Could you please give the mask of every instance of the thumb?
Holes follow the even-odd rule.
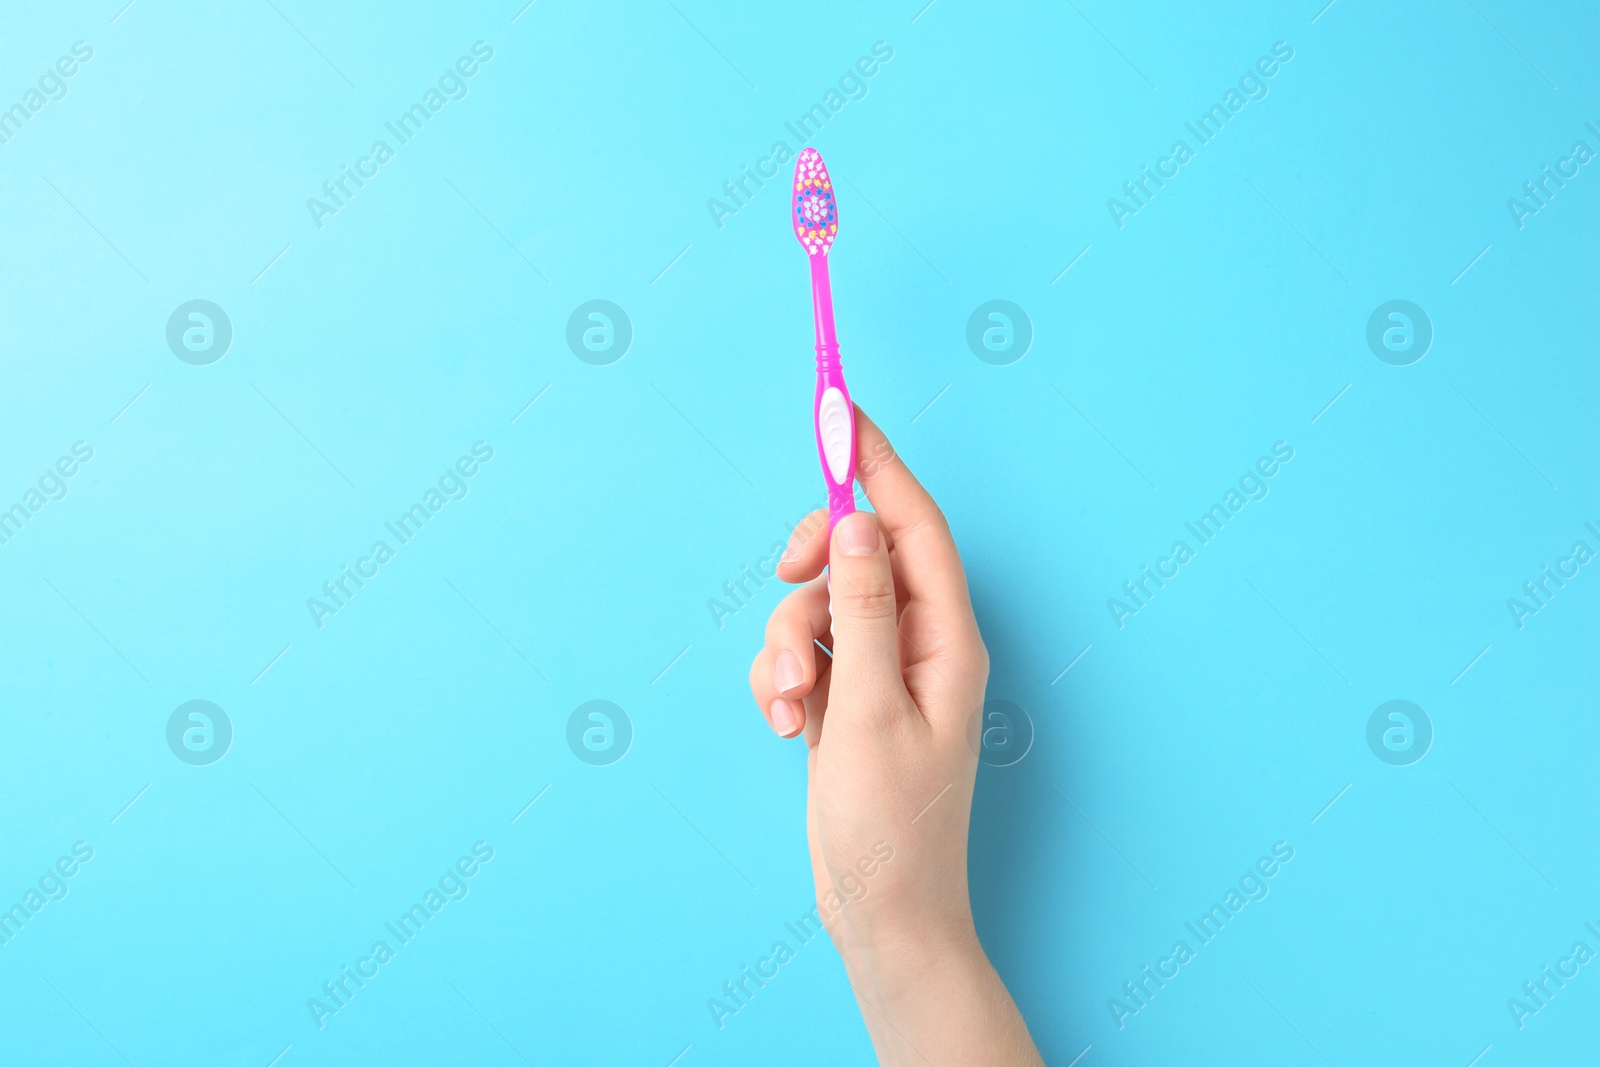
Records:
[[[829,587],[834,647],[832,692],[856,691],[858,687],[883,692],[886,686],[903,687],[900,658],[895,587],[886,544],[875,513],[858,511],[841,519],[834,530],[829,557],[830,575]]]

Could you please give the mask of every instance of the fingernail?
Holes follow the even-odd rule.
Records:
[[[802,554],[805,540],[797,536],[791,538],[780,559],[780,563],[792,563],[799,559]]]
[[[799,661],[791,652],[784,650],[777,654],[774,667],[774,675],[776,686],[780,692],[786,693],[800,686],[804,681],[803,668]]]
[[[769,710],[773,726],[780,736],[787,738],[799,732],[803,725],[803,711],[798,703],[777,697],[772,703]]]
[[[836,537],[840,551],[846,556],[861,557],[875,554],[879,546],[879,534],[875,518],[870,513],[856,512],[841,520],[836,530]]]

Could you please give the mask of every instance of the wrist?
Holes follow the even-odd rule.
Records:
[[[887,1005],[911,995],[921,996],[934,989],[957,989],[978,980],[992,970],[968,916],[945,921],[873,930],[870,936],[854,941],[844,961],[853,983]]]

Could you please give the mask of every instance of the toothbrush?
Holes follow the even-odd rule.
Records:
[[[814,423],[818,452],[828,490],[830,533],[839,520],[855,511],[853,476],[857,456],[853,408],[840,363],[834,321],[828,255],[838,231],[837,210],[831,179],[820,154],[814,148],[804,148],[796,160],[791,219],[798,240],[809,255],[816,339],[817,386],[814,402]]]

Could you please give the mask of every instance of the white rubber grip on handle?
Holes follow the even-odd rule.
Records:
[[[852,414],[842,392],[833,386],[824,391],[819,404],[818,415],[819,431],[828,468],[833,482],[842,486],[849,475],[849,460],[851,449],[851,437],[854,429]]]

